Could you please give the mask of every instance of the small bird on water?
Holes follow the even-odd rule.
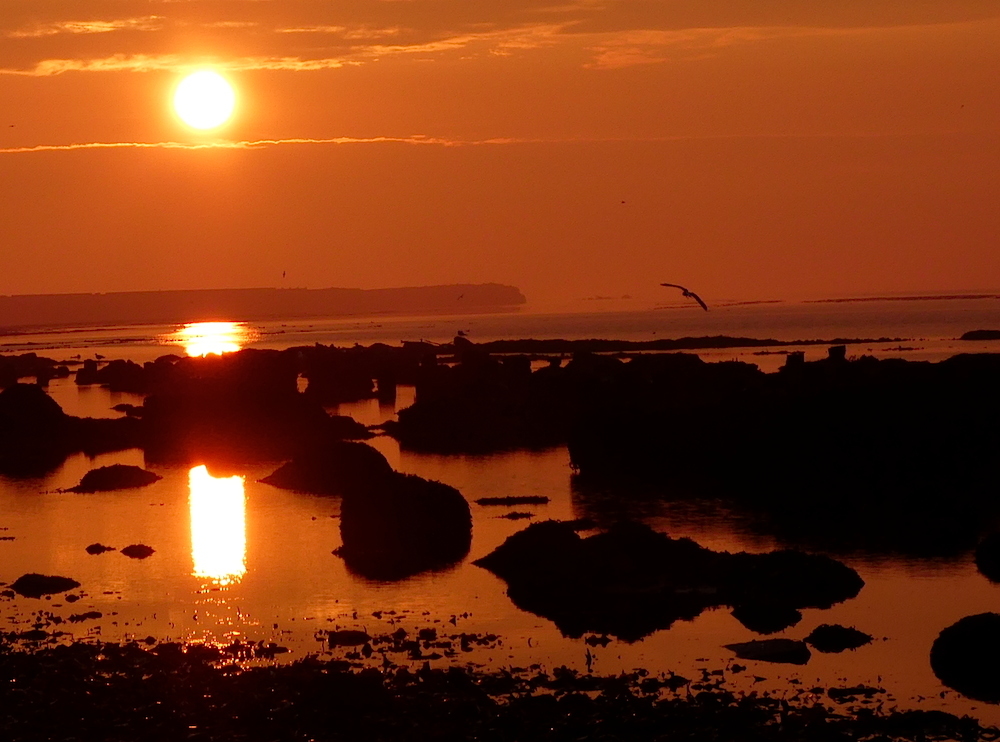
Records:
[[[667,283],[662,283],[659,285],[666,287],[671,287],[681,289],[683,296],[689,298],[693,298],[705,311],[709,311],[707,304],[695,293],[683,286],[677,284]]]

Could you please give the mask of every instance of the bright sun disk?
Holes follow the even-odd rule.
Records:
[[[227,80],[219,73],[209,70],[202,70],[191,74],[184,78],[176,88],[173,101],[175,111],[181,120],[190,127],[202,130],[216,128],[229,120],[235,107],[235,92]]]

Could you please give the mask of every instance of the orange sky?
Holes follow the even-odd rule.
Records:
[[[496,281],[518,285],[533,303],[576,302],[591,295],[660,298],[659,281],[686,283],[708,300],[792,298],[1000,288],[1000,3],[991,0],[458,0],[4,0],[0,26],[0,294],[253,286],[364,287]],[[224,72],[239,90],[238,112],[229,125],[208,135],[191,132],[170,111],[171,91],[186,71],[207,64]],[[190,150],[174,144],[229,145]]]

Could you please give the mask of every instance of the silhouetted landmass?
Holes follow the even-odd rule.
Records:
[[[619,363],[613,359],[601,360],[603,375],[590,387],[589,404],[574,418],[569,439],[571,462],[579,469],[578,490],[624,494],[630,488],[622,482],[641,482],[668,498],[698,495],[722,498],[754,516],[755,527],[784,540],[837,551],[857,549],[929,555],[953,555],[971,549],[1000,509],[993,498],[985,496],[1000,460],[1000,387],[1000,354],[960,355],[938,363],[864,357],[849,362],[840,348],[824,360],[807,363],[794,353],[778,374],[761,374],[739,363],[701,365],[697,359]]]
[[[1000,330],[975,330],[964,333],[959,339],[966,341],[1000,340]]]
[[[375,289],[330,288],[324,289],[289,288],[219,289],[105,293],[0,296],[0,328],[51,327],[93,325],[124,325],[174,323],[219,320],[264,321],[268,320],[384,314],[456,314],[512,310],[527,301],[516,287],[490,283]]]
[[[677,620],[691,620],[705,610],[719,606],[767,606],[775,609],[824,608],[856,596],[865,583],[853,569],[828,557],[789,550],[760,554],[714,552],[688,539],[673,539],[639,523],[621,522],[601,533],[581,539],[576,523],[547,521],[531,525],[510,537],[492,553],[474,562],[507,581],[509,598],[520,608],[552,620],[564,635],[578,638],[586,632],[609,634],[631,642],[658,630],[668,628]]]

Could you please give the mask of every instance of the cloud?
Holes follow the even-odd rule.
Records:
[[[1000,7],[995,0],[880,0],[837,4],[826,0],[479,0],[392,1],[388,0],[290,0],[88,0],[91,18],[79,18],[79,3],[68,0],[5,0],[0,35],[10,41],[0,46],[0,73],[46,76],[70,71],[107,72],[188,67],[209,60],[230,70],[323,70],[395,56],[436,57],[459,52],[469,56],[509,56],[528,50],[551,47],[569,50],[580,64],[596,68],[613,68],[667,61],[681,54],[717,53],[729,46],[764,42],[787,34],[862,33],[866,30],[976,22],[1000,16]]]
[[[183,71],[208,65],[224,71],[279,70],[308,71],[339,68],[352,62],[341,59],[303,59],[292,57],[258,57],[219,59],[207,57],[192,57],[184,55],[119,55],[97,59],[52,59],[39,62],[32,70],[0,69],[0,74],[45,77],[71,72],[128,72]]]
[[[65,21],[43,24],[13,30],[6,33],[6,37],[18,39],[27,39],[51,36],[62,34],[101,34],[124,30],[137,31],[157,31],[163,27],[164,16],[144,16],[146,17],[112,20]]]

